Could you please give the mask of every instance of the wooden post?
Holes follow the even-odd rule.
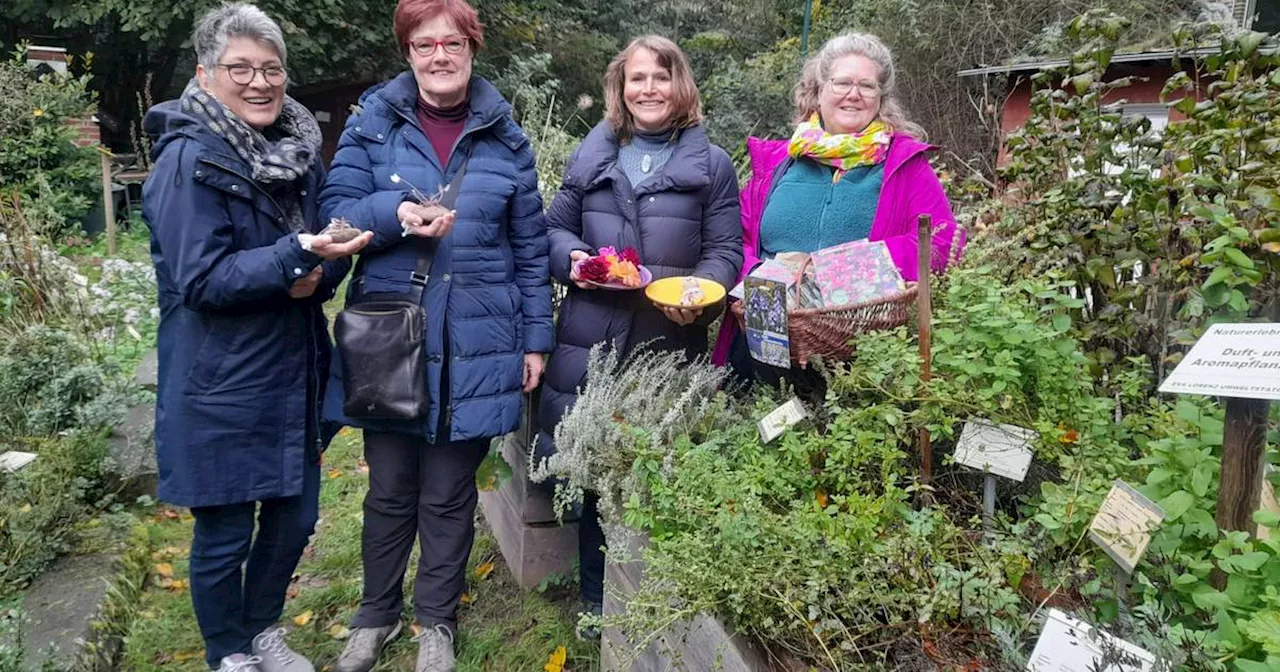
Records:
[[[110,153],[100,146],[102,180],[103,188],[104,213],[107,241],[107,247],[108,255],[114,257],[116,253],[116,226],[110,167]]]
[[[921,214],[918,218],[918,260],[917,295],[919,347],[921,362],[921,380],[926,391],[931,378],[931,295],[930,291],[931,277],[932,229],[930,214]],[[932,457],[931,438],[927,428],[921,428],[918,438],[917,447],[921,459],[922,481],[927,484],[931,482],[932,472]]]
[[[1215,518],[1218,528],[1225,531],[1247,530],[1254,535],[1257,526],[1252,521],[1253,513],[1259,509],[1264,463],[1264,453],[1269,401],[1260,399],[1226,398],[1224,442],[1219,484],[1220,488]]]

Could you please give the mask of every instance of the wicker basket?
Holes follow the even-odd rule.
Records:
[[[803,366],[816,356],[838,361],[847,359],[853,354],[855,337],[863,333],[895,328],[908,323],[917,295],[917,283],[908,283],[904,290],[866,302],[827,307],[793,309],[788,311],[788,323],[791,360]],[[731,309],[740,329],[745,332],[744,301],[733,302]],[[795,287],[797,306],[799,302],[801,280],[810,260],[806,260],[799,270]]]

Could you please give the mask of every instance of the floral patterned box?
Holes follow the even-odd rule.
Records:
[[[861,240],[815,251],[812,255],[812,268],[824,307],[861,303],[904,290],[905,284],[885,244],[881,241],[870,242]]]

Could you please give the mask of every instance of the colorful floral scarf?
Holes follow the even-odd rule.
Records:
[[[832,134],[822,128],[818,114],[814,113],[809,120],[798,125],[788,145],[788,154],[793,158],[807,157],[820,163],[832,166],[836,169],[832,182],[837,182],[845,172],[853,168],[873,165],[883,162],[887,155],[891,137],[891,127],[879,120],[872,121],[861,133],[841,134]]]

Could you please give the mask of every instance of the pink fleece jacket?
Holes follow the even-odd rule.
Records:
[[[953,258],[958,258],[965,242],[962,235],[952,252],[957,226],[944,190],[927,159],[927,152],[934,148],[908,135],[895,133],[885,163],[885,175],[868,240],[884,241],[903,278],[910,282],[917,279],[917,216],[926,213],[932,216],[934,232],[932,238],[932,269],[941,273]],[[747,142],[753,172],[741,194],[741,218],[743,229],[744,261],[741,276],[745,277],[760,261],[759,248],[760,222],[775,170],[787,157],[787,139],[767,140],[751,137]],[[713,364],[722,365],[727,361],[729,347],[738,330],[735,320],[726,318],[723,322],[712,357]]]

